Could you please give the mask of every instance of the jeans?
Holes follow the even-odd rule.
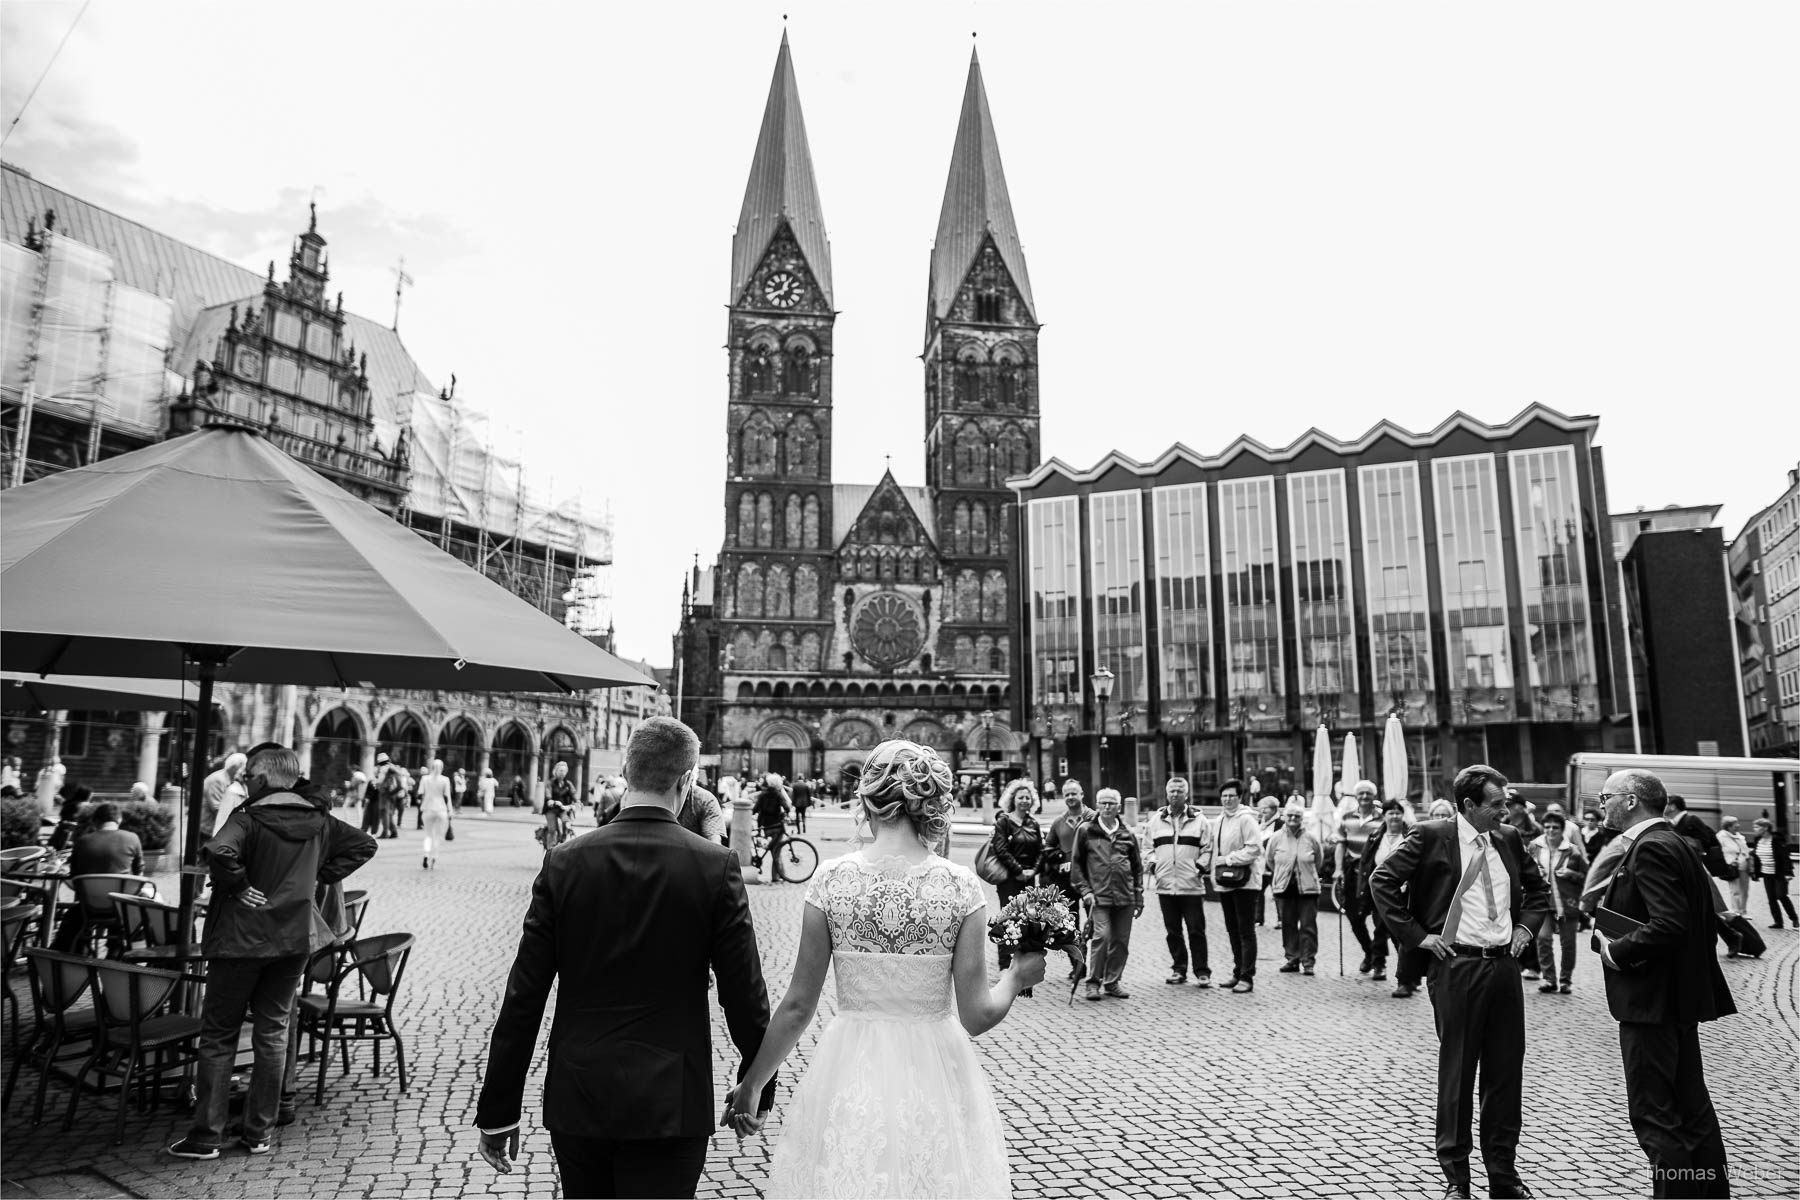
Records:
[[[1255,972],[1257,947],[1254,918],[1255,906],[1261,895],[1260,890],[1246,887],[1233,890],[1221,890],[1220,897],[1226,929],[1232,952],[1235,979],[1253,979]]]
[[[199,1145],[221,1145],[228,1115],[231,1074],[241,1028],[247,1012],[253,1023],[254,1064],[243,1119],[244,1138],[254,1141],[267,1136],[277,1117],[286,1068],[290,1021],[307,960],[304,955],[259,959],[224,958],[208,960],[198,1048],[195,1115],[188,1137]]]
[[[1746,867],[1739,863],[1739,872],[1736,878],[1729,881],[1726,886],[1731,913],[1740,916],[1747,916],[1750,879]]]
[[[1302,893],[1297,886],[1292,885],[1276,897],[1281,918],[1284,954],[1287,962],[1309,967],[1315,964],[1318,943],[1317,920],[1318,897],[1316,893]]]
[[[1546,918],[1536,938],[1537,960],[1544,978],[1549,981],[1555,975],[1563,985],[1571,984],[1576,950],[1578,918],[1573,908],[1565,908],[1564,915],[1559,918],[1553,915]],[[1553,952],[1559,939],[1561,950],[1561,970],[1557,977],[1557,957]]]
[[[1800,917],[1796,916],[1795,907],[1788,895],[1788,879],[1764,874],[1763,882],[1773,926],[1779,929],[1782,925],[1782,913],[1785,908],[1789,923],[1800,928]]]
[[[1202,977],[1210,975],[1205,912],[1205,897],[1199,893],[1189,894],[1158,894],[1158,902],[1161,910],[1173,972],[1186,974],[1190,963],[1190,951],[1195,976]]]
[[[1375,954],[1374,941],[1370,930],[1371,904],[1363,897],[1359,861],[1347,857],[1344,866],[1341,908],[1356,942],[1366,958],[1373,959]],[[1374,923],[1380,929],[1380,922],[1378,916]]]
[[[1089,982],[1112,987],[1119,983],[1129,955],[1129,945],[1134,915],[1131,906],[1096,904],[1091,907],[1092,934],[1089,951]]]

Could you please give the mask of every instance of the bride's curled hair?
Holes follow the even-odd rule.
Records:
[[[949,768],[932,748],[896,738],[879,744],[865,762],[856,792],[867,818],[874,824],[887,824],[905,818],[922,844],[935,850],[948,834],[953,803],[953,779]]]

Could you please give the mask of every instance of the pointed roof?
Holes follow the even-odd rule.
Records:
[[[833,300],[829,247],[787,36],[784,30],[733,243],[731,301],[736,302],[785,218],[828,304]]]
[[[973,52],[931,262],[930,283],[933,318],[946,317],[985,237],[992,236],[1034,322],[1036,308],[1007,186],[978,58]]]
[[[879,495],[885,491],[896,492],[919,524],[926,543],[933,544],[932,532],[935,528],[931,493],[926,487],[898,485],[889,468],[877,484],[834,484],[833,489],[833,528],[831,546],[840,548],[851,535],[862,515],[874,506]]]

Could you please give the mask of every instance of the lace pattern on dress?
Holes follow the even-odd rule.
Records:
[[[913,864],[899,857],[870,859],[859,852],[824,863],[808,887],[805,900],[827,916],[833,951],[881,954],[951,954],[964,918],[986,904],[981,884],[970,870],[934,855]]]

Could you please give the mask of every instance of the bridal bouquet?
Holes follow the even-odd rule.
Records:
[[[1014,953],[1040,953],[1064,948],[1074,943],[1079,935],[1077,921],[1065,895],[1055,887],[1035,887],[1026,889],[1011,899],[989,923],[988,939]]]

